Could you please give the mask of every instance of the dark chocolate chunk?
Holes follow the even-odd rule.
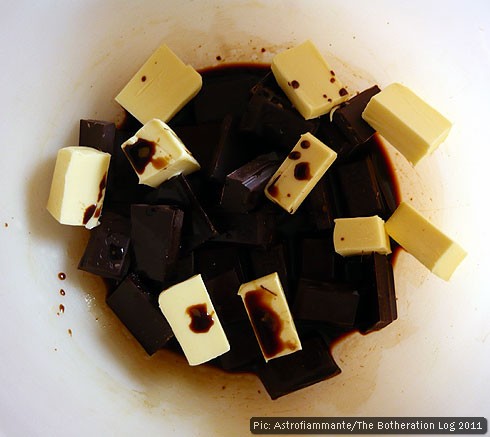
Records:
[[[203,87],[194,100],[194,104],[197,124],[213,121],[222,120],[226,114],[237,115],[241,115],[244,111],[247,105],[250,95],[250,90],[257,81],[260,76],[247,74],[246,69],[242,72],[235,70],[233,75],[227,76],[216,74],[206,75],[203,80]]]
[[[79,143],[80,146],[87,146],[92,147],[107,153],[114,154],[115,124],[110,122],[95,120],[84,120],[80,120]]]
[[[213,158],[221,136],[222,124],[221,122],[208,123],[199,125],[179,126],[175,128],[175,132],[189,151],[200,164],[202,172],[209,176],[212,172]]]
[[[342,131],[352,145],[357,146],[364,143],[374,135],[375,131],[367,122],[365,122],[361,115],[371,98],[381,91],[376,85],[347,100],[339,106],[333,113],[333,121]]]
[[[311,221],[317,230],[321,231],[333,229],[334,225],[334,219],[339,217],[337,210],[337,201],[334,196],[335,192],[332,183],[332,177],[327,172],[319,181],[312,190],[305,200],[306,204],[305,208],[307,211]]]
[[[83,255],[78,266],[79,269],[98,275],[105,278],[122,279],[127,273],[130,263],[130,224],[128,219],[120,215],[105,211],[100,220],[100,225],[94,228],[90,232],[90,237]]]
[[[221,127],[219,140],[217,145],[214,150],[209,170],[211,178],[223,184],[227,175],[252,159],[256,156],[255,145],[240,136],[237,130],[238,124],[238,119],[228,115],[223,120]]]
[[[213,221],[221,234],[212,241],[219,242],[224,242],[236,244],[259,246],[268,246],[273,242],[276,234],[275,229],[275,216],[268,210],[259,210],[247,213],[231,213],[221,210],[216,209],[211,214]]]
[[[353,327],[355,323],[359,299],[359,295],[356,289],[344,283],[322,282],[305,279],[300,279],[293,308],[294,317],[303,320],[322,321],[334,326],[349,328]]]
[[[279,243],[268,248],[251,248],[248,252],[252,271],[251,276],[248,280],[256,279],[270,274],[275,272],[278,274],[286,296],[288,295],[288,276],[287,263],[288,259],[285,245],[283,243]]]
[[[211,279],[205,281],[205,284],[216,311],[221,322],[224,325],[239,321],[248,319],[242,300],[237,293],[240,286],[241,282],[235,270],[230,270],[215,276]]]
[[[263,360],[261,351],[252,327],[248,319],[223,326],[226,335],[230,345],[230,350],[219,357],[219,363],[222,368],[229,371],[239,371],[252,370],[255,363]]]
[[[184,281],[197,273],[196,272],[194,252],[190,252],[185,254],[178,259],[175,264],[174,270],[174,274],[172,277],[172,282],[176,283]]]
[[[356,150],[362,147],[357,147],[351,144],[347,138],[338,127],[337,125],[332,122],[326,117],[322,117],[320,120],[320,124],[316,136],[323,142],[337,153],[337,157],[336,162],[338,163],[347,160],[351,155],[354,155]]]
[[[271,398],[276,399],[282,396],[306,387],[334,376],[340,373],[340,369],[333,359],[326,343],[319,337],[301,338],[302,349],[291,354],[273,359],[259,367],[258,371],[258,375]]]
[[[151,355],[164,346],[173,336],[173,332],[158,306],[156,298],[150,294],[134,274],[129,274],[125,279],[107,298],[108,305],[132,334],[139,342],[149,355]]]
[[[263,86],[259,86],[254,89],[254,93],[241,120],[240,129],[243,133],[255,135],[263,138],[275,146],[289,152],[299,139],[301,135],[307,132],[316,133],[319,124],[319,120],[306,120],[292,107],[290,103],[272,90]]]
[[[233,212],[247,212],[257,207],[259,200],[264,198],[263,192],[266,185],[279,166],[281,162],[276,153],[270,153],[265,155],[261,155],[229,174],[226,179],[221,198],[221,206],[228,211]]]
[[[134,270],[143,277],[154,281],[163,282],[177,259],[179,247],[184,214],[182,210],[175,206],[159,205],[133,204],[131,208],[131,236],[134,258]]]
[[[340,271],[343,259],[341,256],[335,253],[332,236],[330,235],[325,238],[305,238],[301,240],[301,277],[317,281],[333,281],[342,276]]]
[[[184,251],[188,252],[208,240],[219,235],[210,219],[199,202],[185,176],[180,174],[163,183],[145,198],[148,203],[155,204],[176,205],[184,211],[184,219],[182,237],[182,246]]]
[[[394,284],[393,271],[389,258],[385,255],[374,253],[371,257],[358,262],[365,263],[365,270],[370,277],[371,283],[365,283],[365,287],[360,290],[360,301],[356,324],[363,334],[382,329],[393,321],[397,319],[396,297]]]
[[[244,264],[242,252],[240,249],[235,246],[227,246],[220,244],[216,245],[199,247],[194,251],[196,267],[196,271],[202,275],[205,281],[214,278],[219,275],[232,270],[236,273],[240,281],[241,282],[245,282],[246,274],[246,267]]]
[[[370,145],[370,155],[373,165],[380,190],[383,197],[386,210],[381,216],[386,221],[393,213],[401,201],[401,197],[400,193],[397,189],[396,179],[393,170],[389,164],[389,159],[386,151],[380,143],[378,139],[375,137],[369,141]]]
[[[355,160],[340,164],[336,168],[336,173],[339,189],[342,194],[343,212],[343,217],[355,217],[379,215],[381,217],[386,217],[386,208],[382,194],[376,177],[375,170],[371,156],[369,154],[365,154]]]

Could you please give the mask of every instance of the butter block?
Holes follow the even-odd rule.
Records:
[[[334,107],[345,101],[349,98],[349,93],[313,43],[308,40],[306,42],[278,54],[272,59],[271,68],[277,82],[292,103],[306,120],[318,117],[327,113]]]
[[[301,350],[302,346],[277,272],[276,272],[241,285],[238,293],[242,299],[265,360],[266,361]]]
[[[447,119],[408,88],[398,83],[393,83],[371,98],[362,115],[363,119],[390,143],[414,165],[427,155],[432,153],[447,137],[452,125]]]
[[[436,275],[445,280],[448,281],[455,270],[468,253],[447,236],[417,211],[408,203],[402,202],[397,208],[391,217],[386,222],[385,227],[388,234],[392,238]]]
[[[109,153],[102,152],[90,147],[78,146],[71,146],[60,149],[58,152],[47,205],[47,209],[56,220],[62,224],[73,225],[83,225],[89,229],[98,226],[104,200],[110,157]]]
[[[160,120],[156,119],[152,119],[143,126],[136,134],[121,145],[122,149],[139,177],[139,183],[153,187],[157,187],[163,182],[179,174],[186,175],[200,169],[200,165],[170,127]]]
[[[171,327],[190,365],[198,365],[208,361],[229,351],[230,346],[201,276],[200,273],[161,292],[158,300],[160,308]]]
[[[369,217],[341,218],[334,220],[335,224],[333,236],[335,252],[343,256],[361,255],[375,252],[386,255],[391,253],[391,248],[389,238],[385,228],[384,220],[377,216]]]
[[[156,50],[115,98],[117,102],[143,124],[154,118],[160,119],[167,122],[187,103],[198,93],[202,86],[202,77],[192,66],[184,64],[166,45],[162,45]]]
[[[291,214],[293,214],[335,160],[337,156],[336,152],[330,148],[310,133],[302,134],[297,143],[265,187],[265,195],[272,201],[276,203]]]

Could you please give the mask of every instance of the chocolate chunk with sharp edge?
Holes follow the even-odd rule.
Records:
[[[227,175],[255,157],[256,155],[253,145],[247,144],[243,138],[239,134],[237,130],[238,120],[228,114],[223,120],[221,127],[219,140],[217,145],[214,150],[209,170],[210,178],[223,184]]]
[[[246,268],[243,261],[242,251],[235,246],[227,246],[219,244],[217,245],[207,246],[203,246],[195,250],[195,255],[196,271],[202,274],[204,281],[208,280],[228,271],[233,270],[238,276],[241,282],[245,282],[246,274]]]
[[[196,272],[194,252],[190,252],[183,255],[175,262],[174,273],[172,277],[172,283],[176,284],[184,281],[197,273]]]
[[[89,146],[110,154],[113,155],[114,150],[115,130],[115,123],[96,120],[84,120],[80,120],[79,143],[80,146]]]
[[[277,226],[277,230],[282,237],[287,238],[314,231],[316,230],[312,225],[311,219],[303,203],[294,214],[291,214],[279,207],[278,205],[272,204],[276,216]]]
[[[311,222],[313,223],[317,230],[322,231],[333,229],[334,225],[334,219],[338,217],[339,215],[336,209],[336,202],[332,185],[332,177],[327,173],[318,182],[305,200],[307,205],[306,208],[310,217]]]
[[[129,219],[120,215],[109,212],[105,212],[100,219],[100,225],[94,228],[90,232],[90,237],[83,255],[78,266],[79,269],[98,275],[105,278],[122,279],[127,273],[130,263],[130,224]]]
[[[270,71],[264,76],[252,87],[251,92],[253,94],[262,94],[269,98],[273,103],[279,104],[285,107],[292,107],[292,105],[288,98],[281,88],[277,82],[273,73]]]
[[[147,202],[153,204],[157,204],[176,205],[185,212],[182,236],[182,246],[184,251],[188,252],[206,241],[218,235],[216,229],[195,195],[185,176],[181,174],[170,179],[162,184],[146,197]]]
[[[195,172],[185,177],[196,198],[205,211],[209,208],[218,206],[220,201],[223,185],[220,183],[208,177],[202,172]]]
[[[261,155],[229,174],[226,178],[222,193],[221,202],[221,206],[228,211],[233,212],[247,212],[255,208],[260,200],[264,198],[263,191],[267,183],[279,166],[281,161],[276,153],[270,153],[265,155]]]
[[[370,155],[375,170],[376,178],[386,206],[386,210],[381,216],[385,221],[391,216],[400,202],[400,193],[396,190],[397,185],[394,174],[390,170],[389,159],[386,155],[386,151],[380,143],[378,139],[375,137],[369,141],[370,145]]]
[[[309,386],[326,379],[335,376],[340,373],[340,369],[333,359],[326,343],[318,336],[301,339],[302,349],[294,353],[274,359],[260,366],[258,370],[258,376],[272,399],[276,399],[287,394]]]
[[[212,241],[255,246],[267,246],[272,243],[276,235],[275,228],[275,216],[267,210],[263,211],[259,210],[247,213],[231,213],[217,209],[212,212],[212,218],[220,234]]]
[[[213,158],[214,152],[220,140],[222,123],[221,122],[208,123],[200,125],[178,126],[175,128],[175,132],[201,166],[201,171],[207,175],[210,175],[212,170]]]
[[[245,133],[254,135],[263,138],[277,147],[290,151],[303,133],[310,132],[314,135],[318,128],[319,120],[306,120],[295,110],[291,107],[285,106],[281,99],[275,96],[275,94],[272,90],[261,88],[254,93],[241,120],[240,126],[240,130]]]
[[[203,86],[201,90],[194,99],[194,105],[197,124],[213,121],[221,120],[228,114],[236,116],[241,115],[244,111],[247,105],[250,95],[250,90],[257,81],[258,77],[243,73],[237,72],[233,76],[224,78],[206,76],[203,80]]]
[[[303,320],[322,321],[334,326],[349,328],[354,326],[356,320],[356,316],[359,300],[359,295],[356,289],[346,283],[341,283],[313,281],[308,279],[300,279],[298,285],[296,296],[293,308],[293,313],[296,318]]]
[[[215,276],[211,279],[205,281],[205,284],[216,311],[221,323],[224,325],[243,320],[249,320],[241,298],[237,293],[240,286],[241,282],[235,270],[230,270]]]
[[[369,333],[369,332],[382,329],[393,321],[397,319],[396,297],[395,292],[393,273],[391,262],[387,256],[374,253],[370,258],[359,261],[364,264],[365,271],[369,274],[371,282],[365,282],[365,287],[360,290],[360,297],[359,308],[356,323],[362,333]]]
[[[353,146],[342,132],[337,125],[332,122],[326,117],[322,117],[320,123],[316,136],[337,153],[336,164],[346,160],[352,155],[354,155],[356,150],[362,148]]]
[[[355,256],[346,257],[343,263],[343,278],[346,282],[363,285],[363,288],[369,287],[373,283],[372,256],[370,253],[369,255]]]
[[[375,130],[366,122],[365,122],[361,115],[369,101],[373,96],[380,92],[380,89],[375,85],[348,100],[340,105],[333,113],[333,121],[342,131],[352,145],[356,146],[364,143],[375,134]]]
[[[159,308],[155,298],[146,290],[144,286],[134,274],[129,274],[107,298],[107,304],[131,333],[139,342],[150,356],[163,346],[173,337],[173,333],[168,323]]]
[[[386,217],[386,208],[384,202],[376,176],[372,159],[369,154],[364,154],[355,160],[338,165],[336,169],[336,173],[339,189],[342,194],[341,200],[343,203],[344,212],[343,210],[344,217],[354,217],[378,215],[381,217]]]
[[[251,276],[249,280],[257,279],[275,272],[278,274],[286,296],[288,295],[288,285],[287,254],[285,245],[283,243],[279,243],[267,248],[251,248],[248,252],[251,268]]]
[[[229,371],[241,371],[252,370],[254,364],[263,360],[261,351],[252,327],[247,317],[247,320],[237,322],[232,324],[228,324],[223,326],[225,333],[230,344],[230,350],[219,357],[219,363],[222,368]]]
[[[175,206],[159,205],[133,204],[131,208],[131,236],[134,259],[134,270],[144,278],[159,282],[163,282],[177,259],[179,247],[184,214],[182,210]]]
[[[305,238],[301,240],[301,277],[312,280],[319,281],[334,281],[342,276],[341,267],[343,260],[341,256],[335,253],[332,235],[325,238]]]

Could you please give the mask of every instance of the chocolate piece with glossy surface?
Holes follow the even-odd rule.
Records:
[[[80,120],[79,141],[79,145],[93,147],[104,152],[114,155],[114,144],[116,128],[114,123],[105,121],[87,119]]]
[[[272,243],[276,234],[275,223],[275,216],[267,209],[254,211],[247,213],[232,213],[222,210],[216,209],[211,214],[212,219],[220,233],[220,235],[212,241],[245,245],[260,246],[267,246]]]
[[[127,218],[115,213],[109,212],[105,212],[100,219],[100,225],[94,228],[90,232],[90,237],[83,255],[79,263],[78,268],[105,278],[118,279],[122,279],[127,273],[130,263],[130,223]]]
[[[376,85],[358,94],[340,105],[333,113],[333,121],[341,130],[353,146],[357,146],[364,143],[374,135],[375,131],[369,124],[362,119],[361,115],[369,101],[373,96],[380,92],[380,88]]]
[[[368,277],[365,281],[365,287],[360,287],[360,296],[359,309],[357,317],[356,324],[363,334],[382,329],[393,321],[397,319],[397,315],[396,298],[392,266],[388,256],[375,253],[373,255],[358,261],[365,264],[365,271]]]
[[[230,324],[231,323],[248,319],[247,315],[240,297],[238,296],[237,292],[240,286],[241,282],[235,270],[230,270],[216,276],[211,279],[205,281],[206,287],[222,325]]]
[[[370,155],[365,153],[353,160],[342,164],[336,167],[336,178],[341,196],[343,213],[343,217],[361,217],[378,215],[383,218],[387,216],[387,211],[381,191],[378,182],[373,161]]]
[[[247,212],[257,207],[259,201],[264,198],[263,193],[264,187],[280,165],[281,161],[276,153],[270,153],[265,155],[261,155],[227,175],[222,193],[221,202],[221,206],[228,211],[233,212]]]
[[[258,375],[267,391],[272,399],[276,399],[282,396],[306,387],[336,375],[340,373],[340,369],[333,359],[326,343],[318,336],[312,336],[307,338],[301,338],[302,349],[292,354],[277,358],[261,365],[258,370]]]
[[[260,85],[254,88],[253,93],[246,110],[242,118],[240,126],[240,130],[245,133],[261,137],[287,153],[296,143],[302,134],[309,132],[314,134],[317,130],[319,124],[318,120],[312,120],[306,121],[297,111],[293,109],[289,101],[270,88]]]
[[[181,174],[170,179],[161,184],[158,188],[147,196],[146,200],[152,204],[176,205],[184,211],[184,217],[182,237],[182,246],[184,251],[188,252],[206,241],[218,235],[218,234],[212,222],[196,197],[186,177]]]
[[[179,248],[184,214],[182,210],[175,206],[161,205],[133,204],[131,208],[131,236],[134,259],[134,270],[144,278],[160,282],[164,282],[173,265],[177,259]]]
[[[159,308],[154,297],[145,288],[136,275],[130,273],[107,298],[107,304],[113,311],[146,351],[150,356],[159,349],[165,346],[168,341],[173,337],[173,333],[168,323]]]
[[[298,285],[293,310],[294,316],[301,320],[320,321],[328,323],[329,325],[347,328],[353,327],[355,323],[359,299],[359,295],[357,291],[354,287],[344,283],[325,282],[315,281],[307,279],[300,279]]]

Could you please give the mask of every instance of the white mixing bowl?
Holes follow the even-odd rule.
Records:
[[[8,436],[125,435],[248,435],[251,416],[489,416],[490,300],[488,217],[488,129],[490,109],[490,9],[488,1],[369,1],[211,0],[65,1],[11,2],[2,5],[0,51],[3,61],[0,76],[2,107],[1,127],[0,270],[0,347],[0,433]],[[332,351],[342,370],[342,375],[272,402],[255,376],[225,374],[206,367],[189,368],[181,358],[162,351],[149,358],[105,305],[103,285],[97,278],[76,269],[88,231],[58,224],[45,209],[56,152],[61,147],[77,143],[79,118],[114,119],[120,111],[112,98],[162,41],[195,67],[231,61],[268,61],[273,54],[309,38],[314,41],[352,91],[396,81],[406,84],[455,123],[448,140],[414,168],[388,146],[397,169],[403,195],[466,249],[469,254],[448,284],[434,276],[409,255],[402,252],[395,266],[399,319],[378,334],[350,336]],[[58,272],[66,273],[66,280],[58,279]]]

